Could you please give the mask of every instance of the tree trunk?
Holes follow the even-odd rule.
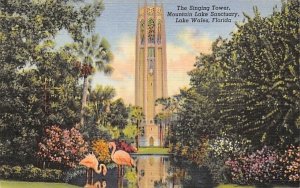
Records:
[[[137,119],[137,130],[136,141],[136,145],[137,151],[139,149],[139,145],[138,141],[139,137],[139,124]]]
[[[160,121],[160,127],[159,132],[160,130],[159,134],[160,140],[160,147],[162,147],[162,125]]]
[[[86,106],[87,102],[87,97],[88,85],[88,81],[87,76],[84,76],[83,89],[82,101],[81,112],[80,126],[83,127],[84,125],[84,120],[85,110],[84,110]]]
[[[170,143],[171,145],[170,140],[170,134],[171,124],[172,123],[168,124],[168,131],[167,129],[168,133],[167,131],[168,139],[168,146],[170,149]]]

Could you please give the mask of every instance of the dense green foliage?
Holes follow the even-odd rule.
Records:
[[[247,17],[247,23],[242,25],[238,25],[238,31],[233,34],[232,39],[224,43],[223,47],[224,51],[224,55],[220,56],[220,60],[222,68],[226,72],[218,102],[221,113],[221,119],[228,127],[233,132],[241,134],[246,138],[250,139],[258,145],[278,145],[294,143],[298,136],[299,127],[296,126],[296,120],[300,115],[300,79],[299,54],[300,50],[299,41],[299,14],[297,1],[291,1],[287,4],[283,4],[282,12],[274,12],[271,17],[264,18],[260,16],[256,9],[254,18]]]
[[[90,141],[97,139],[103,139],[108,140],[112,138],[119,137],[123,130],[128,124],[129,112],[129,106],[128,108],[121,98],[114,100],[116,93],[115,89],[109,86],[105,86],[97,85],[94,89],[90,89],[88,96],[88,101],[87,106],[85,109],[85,121],[87,126],[81,127],[81,131],[82,131],[85,138]]]
[[[19,166],[15,166],[3,165],[1,166],[0,167],[0,174],[1,178],[8,179],[13,179],[31,181],[42,181],[49,182],[47,181],[54,182],[58,182],[62,181],[62,172],[61,170],[51,169],[42,169],[35,167],[32,165],[27,165],[23,167]]]
[[[233,33],[230,39],[217,39],[212,45],[212,54],[200,54],[195,64],[195,69],[189,73],[191,87],[187,89],[182,89],[180,94],[174,98],[178,106],[172,116],[176,118],[171,121],[171,142],[172,152],[199,164],[209,166],[216,182],[230,181],[229,170],[224,164],[229,157],[235,156],[239,159],[246,160],[243,156],[265,146],[277,147],[276,154],[284,153],[284,149],[292,144],[299,145],[300,92],[299,39],[299,14],[297,1],[283,2],[281,11],[274,11],[270,17],[261,17],[258,10],[254,7],[254,18],[245,15],[246,21],[237,25],[237,31]],[[261,172],[268,172],[267,166],[259,159],[255,164],[262,167]],[[265,181],[264,176],[260,177],[253,172],[253,179],[262,178],[258,181]],[[279,169],[285,164],[277,163]],[[295,155],[300,156],[299,151],[295,151]],[[248,161],[238,161],[243,165]],[[299,181],[297,178],[290,181]],[[250,183],[255,181],[247,181]]]
[[[143,109],[141,107],[137,106],[130,106],[129,109],[130,107],[129,119],[131,123],[131,125],[135,125],[136,126],[134,131],[136,132],[135,139],[137,150],[139,147],[139,135],[144,135],[143,129],[141,125],[142,125],[142,122],[144,119]]]
[[[81,75],[83,78],[83,86],[81,108],[81,118],[80,122],[81,126],[84,126],[84,123],[86,112],[88,91],[89,85],[88,79],[96,70],[99,72],[103,72],[110,75],[113,69],[109,63],[113,59],[112,53],[110,50],[110,46],[108,42],[105,38],[100,39],[99,35],[94,34],[91,37],[84,39],[84,41],[77,42],[67,46],[66,48],[75,56],[76,66],[77,69],[80,70]]]
[[[43,133],[44,127],[53,124],[58,124],[68,127],[73,126],[78,120],[78,115],[80,108],[80,89],[77,88],[78,83],[79,71],[74,69],[73,58],[66,50],[55,50],[53,42],[56,34],[63,29],[69,32],[75,40],[82,40],[86,31],[92,31],[95,24],[95,18],[100,15],[103,8],[102,1],[95,1],[92,3],[83,2],[78,5],[76,0],[56,1],[33,1],[29,0],[19,1],[13,1],[1,0],[0,5],[1,9],[0,14],[0,94],[1,98],[0,103],[0,142],[1,160],[13,163],[33,163],[35,153],[37,150],[37,144]]]
[[[118,99],[114,101],[113,101],[110,106],[110,112],[108,115],[108,120],[110,124],[111,125],[120,129],[124,129],[127,124],[128,119],[129,115],[129,108],[127,108],[123,100],[122,99]]]
[[[98,85],[90,92],[89,97],[89,108],[93,117],[94,117],[94,121],[98,124],[100,123],[100,124],[104,125],[108,124],[107,119],[109,107],[111,102],[116,95],[116,93],[115,89],[109,86],[106,86],[104,87],[100,85]]]

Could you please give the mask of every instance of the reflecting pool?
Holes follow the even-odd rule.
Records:
[[[171,156],[165,155],[134,155],[132,156],[136,163],[136,168],[125,167],[123,173],[119,177],[117,167],[109,168],[106,176],[99,175],[94,173],[93,180],[90,175],[87,182],[86,174],[83,174],[71,180],[69,183],[82,187],[109,188],[155,188],[172,188],[191,187],[208,188],[213,187],[212,181],[209,174],[208,170],[204,168],[200,168],[195,165],[186,163],[181,160],[177,160]]]

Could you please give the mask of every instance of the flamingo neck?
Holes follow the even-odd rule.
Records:
[[[101,165],[99,166],[98,166],[93,170],[98,174],[100,174],[102,171]]]
[[[111,154],[111,155],[112,160],[114,158],[114,154],[116,150],[116,145],[115,144],[111,145],[113,146],[113,150]]]
[[[100,169],[101,169],[104,176],[106,175],[107,171],[107,169],[105,165],[104,164],[100,164]]]

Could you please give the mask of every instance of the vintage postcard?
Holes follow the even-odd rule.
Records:
[[[0,188],[47,187],[66,188],[70,187],[125,188],[167,188],[296,187],[300,186],[300,125],[299,0],[80,0],[0,0]]]

